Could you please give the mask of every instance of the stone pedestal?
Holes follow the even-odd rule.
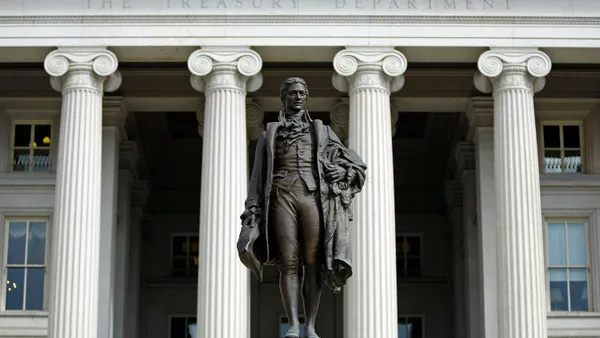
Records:
[[[62,92],[63,99],[62,104],[57,170],[55,208],[53,227],[53,247],[50,297],[48,338],[96,338],[98,334],[98,307],[100,228],[102,153],[102,102],[103,92],[117,89],[120,84],[120,76],[116,72],[118,63],[114,54],[103,48],[61,48],[50,53],[45,60],[45,69],[52,77],[52,87]]]
[[[544,77],[550,72],[551,62],[547,55],[534,49],[493,49],[482,54],[478,63],[480,73],[476,78],[476,86],[483,91],[493,91],[494,101],[494,148],[498,227],[498,337],[507,338],[547,338],[543,235],[539,181],[538,151],[535,125],[534,92],[541,90],[544,85]]]
[[[399,90],[404,82],[403,74],[407,66],[406,57],[392,48],[370,48],[351,48],[341,51],[335,56],[333,84],[338,90],[350,93],[348,146],[358,152],[368,166],[366,182],[362,192],[358,194],[353,203],[354,221],[352,225],[352,250],[354,275],[350,278],[344,292],[344,327],[345,337],[352,338],[374,337],[383,338],[398,338],[396,266],[396,245],[392,135],[392,129],[390,111],[390,93]]]
[[[240,263],[235,246],[239,234],[240,214],[243,210],[247,191],[246,92],[258,89],[262,83],[261,69],[263,62],[257,53],[247,48],[203,48],[193,53],[188,60],[188,66],[193,75],[191,79],[192,86],[197,90],[205,93],[205,104],[203,124],[203,167],[201,185],[200,227],[197,329],[199,338],[226,337],[244,338],[250,336],[250,275],[246,267]]]

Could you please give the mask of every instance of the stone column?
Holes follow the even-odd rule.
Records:
[[[101,192],[102,160],[102,104],[103,92],[117,89],[121,81],[117,68],[118,62],[114,54],[103,48],[59,48],[48,55],[45,60],[45,69],[52,77],[51,83],[54,89],[61,91],[63,97],[61,114],[60,137],[57,170],[53,240],[52,271],[50,275],[49,338],[96,338],[98,334],[98,306]]]
[[[333,83],[337,90],[349,93],[349,147],[356,150],[368,166],[366,182],[362,192],[358,195],[353,203],[354,219],[352,226],[352,250],[354,275],[350,278],[344,293],[344,327],[345,337],[352,338],[374,337],[383,338],[398,338],[395,224],[394,184],[391,117],[390,112],[390,94],[400,89],[404,82],[403,74],[407,66],[406,58],[399,52],[392,48],[365,47],[367,48],[350,48],[340,51],[334,58],[334,68]]]
[[[495,180],[497,204],[498,282],[498,337],[507,338],[541,338],[547,336],[543,236],[539,180],[539,167],[533,94],[542,89],[545,82],[545,77],[551,70],[551,61],[547,55],[535,49],[506,49],[493,49],[482,54],[478,62],[479,73],[474,80],[478,89],[485,92],[493,92],[494,102],[494,134]]]
[[[262,84],[262,61],[258,53],[248,48],[234,47],[216,47],[197,50],[189,57],[188,66],[192,74],[191,81],[193,88],[205,93],[205,103],[203,129],[203,166],[201,184],[199,263],[197,324],[198,338],[221,337],[237,337],[242,338],[250,336],[250,273],[239,260],[235,246],[239,232],[240,218],[247,192],[246,103],[246,93],[257,90]]]

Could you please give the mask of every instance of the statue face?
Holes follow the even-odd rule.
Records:
[[[286,113],[296,113],[304,109],[304,106],[307,100],[307,92],[305,87],[301,84],[295,83],[288,88],[287,94],[285,98],[284,104],[286,109]]]

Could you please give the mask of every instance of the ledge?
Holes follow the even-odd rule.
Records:
[[[548,335],[553,337],[574,336],[582,337],[587,336],[591,336],[595,337],[600,336],[600,313],[576,312],[574,313],[548,313]]]
[[[56,182],[56,173],[37,173],[15,172],[0,172],[0,186],[54,186]]]
[[[5,312],[0,312],[0,337],[43,337],[47,336],[48,320],[48,313],[44,311],[13,312],[7,311]]]
[[[594,174],[586,174],[574,173],[572,174],[540,174],[540,185],[541,189],[550,187],[555,188],[569,188],[573,187],[586,188],[600,188],[600,175]]]

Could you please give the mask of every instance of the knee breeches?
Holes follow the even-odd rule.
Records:
[[[318,190],[311,192],[299,178],[288,192],[274,185],[271,195],[269,217],[269,229],[271,233],[271,237],[277,250],[277,264],[282,267],[294,268],[301,264],[305,266],[313,266],[320,260],[322,253],[322,213]]]

